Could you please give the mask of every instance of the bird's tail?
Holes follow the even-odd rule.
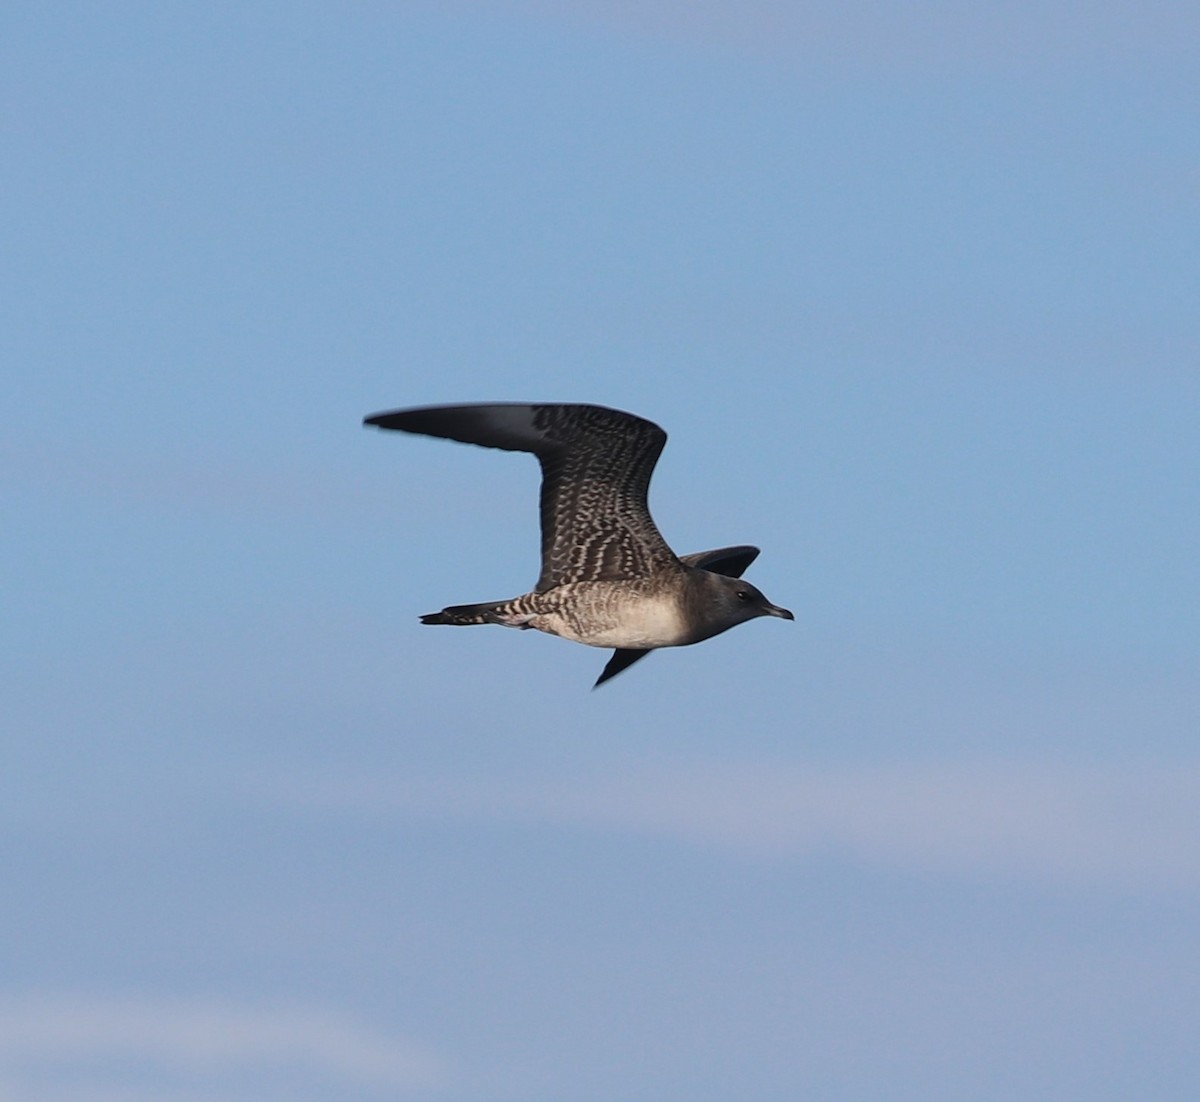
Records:
[[[423,615],[420,619],[422,624],[464,626],[490,624],[521,628],[528,628],[532,614],[519,612],[514,606],[516,601],[500,601],[447,607],[439,612]]]

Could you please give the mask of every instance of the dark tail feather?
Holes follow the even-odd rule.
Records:
[[[522,624],[515,624],[501,610],[510,602],[489,602],[483,603],[448,607],[439,612],[420,616],[421,623],[428,625],[441,625],[464,626],[487,624],[501,624],[505,626],[527,626]]]

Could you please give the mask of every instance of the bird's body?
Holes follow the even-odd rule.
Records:
[[[449,607],[421,618],[424,624],[464,625],[490,623],[538,630],[586,645],[618,649],[596,684],[600,685],[652,649],[696,643],[762,614],[792,619],[792,613],[773,605],[739,576],[758,554],[757,548],[738,546],[678,558],[659,534],[646,504],[649,479],[667,436],[657,425],[629,413],[588,405],[527,405],[515,403],[421,408],[378,414],[366,418],[366,424],[538,455],[543,473],[541,496],[542,570],[535,590],[511,600]]]
[[[662,586],[657,579],[632,579],[628,581],[601,581],[566,583],[542,593],[536,591],[508,601],[478,606],[456,606],[422,618],[425,623],[498,623],[511,627],[532,628],[586,645],[601,647],[635,647],[648,649],[685,644],[689,639],[678,594]]]

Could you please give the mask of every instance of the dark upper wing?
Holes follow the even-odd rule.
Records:
[[[679,562],[656,528],[648,510],[647,494],[651,473],[666,441],[666,433],[654,423],[624,412],[592,405],[502,404],[431,407],[387,412],[366,417],[365,424],[504,449],[530,452],[538,456],[544,474],[541,488],[542,570],[536,587],[540,592],[566,582],[625,579],[642,576]]]
[[[730,577],[740,577],[761,552],[758,548],[747,545],[740,545],[681,556],[681,562],[685,565],[702,569]]]

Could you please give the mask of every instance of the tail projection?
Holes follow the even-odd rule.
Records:
[[[448,607],[438,612],[420,616],[421,624],[435,625],[468,626],[486,624],[492,624],[523,629],[529,627],[529,622],[535,614],[518,612],[514,607],[515,601],[502,601]]]

